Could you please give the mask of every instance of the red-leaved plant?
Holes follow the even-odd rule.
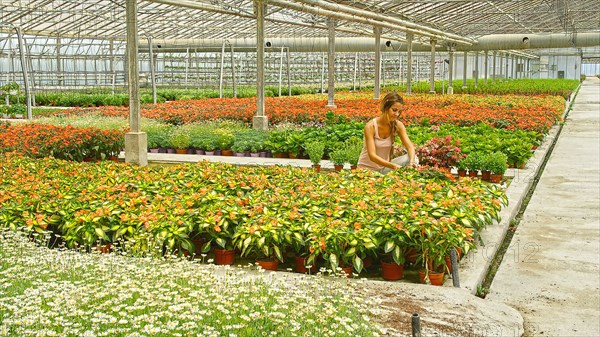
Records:
[[[433,138],[423,145],[417,148],[416,153],[419,160],[420,164],[429,166],[449,168],[455,166],[458,162],[467,156],[461,152],[459,140],[453,140],[451,136],[445,136],[447,137]]]

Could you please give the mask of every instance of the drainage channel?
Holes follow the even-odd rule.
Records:
[[[540,166],[522,202],[518,212],[513,219],[511,219],[507,232],[499,248],[496,253],[480,286],[478,286],[476,295],[481,298],[485,298],[489,291],[492,283],[497,271],[501,264],[505,254],[509,247],[515,232],[517,229],[532,196],[536,188],[540,178],[544,171],[546,165],[561,134],[564,125],[564,121],[560,125],[556,135],[549,147],[540,164]],[[565,122],[567,118],[579,90],[579,86],[566,112],[562,118]]]

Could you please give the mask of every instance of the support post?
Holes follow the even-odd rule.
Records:
[[[504,69],[503,62],[503,58],[502,53],[499,53],[499,82],[502,82],[503,80],[503,67]]]
[[[265,130],[268,129],[268,119],[265,114],[264,95],[264,47],[265,43],[264,38],[264,18],[266,10],[265,0],[254,0],[254,8],[256,16],[257,34],[257,55],[256,59],[257,61],[256,67],[257,65],[257,109],[256,114],[253,119],[253,129]]]
[[[421,337],[421,331],[420,318],[418,314],[416,313],[414,313],[411,318],[412,337]]]
[[[453,286],[459,288],[460,288],[459,274],[458,265],[457,253],[455,249],[453,247],[450,251],[450,257],[452,269],[452,274]]]
[[[290,65],[290,52],[289,48],[286,48],[286,72],[287,80],[288,92],[288,96],[291,96],[292,94],[291,76]]]
[[[334,100],[335,90],[335,20],[332,18],[327,18],[328,34],[328,103],[326,107],[335,109],[336,107]]]
[[[137,0],[126,0],[126,19],[127,39],[128,79],[129,107],[129,114],[130,132],[125,133],[125,161],[136,165],[147,166],[147,135],[140,128],[140,109],[139,86],[138,42],[137,19]]]
[[[114,44],[114,40],[110,40],[109,43],[109,47],[110,59],[109,63],[110,71],[112,75],[111,84],[111,92],[113,96],[115,93],[116,78],[115,65]]]
[[[282,93],[283,69],[284,49],[284,48],[285,47],[281,47],[280,52],[280,57],[279,72],[278,91],[278,95],[280,98]]]
[[[382,28],[380,27],[375,27],[373,28],[375,39],[375,58],[374,63],[375,61],[374,88],[374,99],[380,99],[380,90],[381,68],[381,49],[380,45]]]
[[[219,97],[222,98],[223,96],[223,84],[224,70],[224,66],[225,46],[226,42],[223,42],[222,45],[220,61],[219,80]],[[186,87],[187,85],[187,66],[186,68]]]
[[[186,48],[185,70],[185,88],[187,91],[189,82],[188,80],[189,78],[189,71],[191,60],[190,48]]]
[[[322,53],[321,72],[320,89],[320,93],[323,94],[324,92],[324,87],[325,61],[325,53]]]
[[[356,80],[357,76],[358,58],[358,52],[355,53],[354,61],[353,78],[353,91],[356,91]]]
[[[20,26],[15,28],[17,35],[19,48],[21,65],[23,76],[25,95],[26,93],[26,115],[28,120],[32,120],[32,102],[31,91],[28,74],[27,68],[28,68],[25,55],[25,47],[24,42]]]
[[[475,53],[474,78],[474,84],[476,88],[478,86],[479,74],[479,52],[477,51],[473,52]]]
[[[488,67],[489,63],[488,58],[489,51],[485,49],[484,54],[484,85],[487,85],[488,83]]]
[[[447,93],[450,95],[454,94],[453,93],[453,80],[454,60],[454,48],[451,44],[449,51],[449,63],[448,67],[449,71],[448,77],[449,77],[448,89]]]
[[[493,51],[492,68],[492,78],[493,82],[495,82],[497,81],[496,70],[497,52],[495,51]]]
[[[435,49],[436,40],[432,39],[430,39],[431,50],[430,69],[430,79],[429,77],[430,83],[430,88],[429,93],[431,94],[435,94],[435,55],[436,47]]]
[[[57,72],[57,80],[58,78],[57,85],[62,88],[64,82],[63,81],[63,71],[61,55],[61,50],[62,46],[61,41],[62,43],[60,36],[57,36],[56,41],[56,52]]]
[[[467,51],[464,51],[463,56],[463,81],[462,90],[467,89],[467,58],[468,54]]]
[[[407,96],[411,95],[411,91],[412,71],[412,47],[413,35],[408,33],[406,34],[407,44],[407,62],[406,93]]]
[[[233,96],[234,98],[238,98],[237,97],[236,76],[235,67],[234,48],[232,44],[230,44],[230,52],[231,68],[232,78]]]
[[[155,67],[153,49],[152,41],[152,37],[150,36],[148,37],[149,49],[149,60],[150,64],[151,82],[152,94],[153,100],[153,104],[157,105],[157,95],[156,91],[155,74]]]

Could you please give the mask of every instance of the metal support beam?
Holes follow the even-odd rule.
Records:
[[[503,73],[504,69],[503,62],[503,55],[502,53],[498,53],[499,59],[499,82],[502,82],[503,80]]]
[[[335,20],[331,18],[327,18],[328,34],[328,72],[328,101],[327,108],[336,108],[334,100],[335,90]]]
[[[223,98],[223,89],[224,69],[224,68],[225,46],[226,42],[223,42],[220,55],[220,59],[219,80],[219,98]],[[186,87],[187,85],[187,66],[186,68]]]
[[[149,49],[149,58],[151,78],[152,96],[153,100],[153,104],[157,104],[156,82],[154,56],[152,44],[152,37],[150,36],[148,37]]]
[[[18,39],[19,50],[20,54],[20,59],[23,77],[25,94],[26,94],[26,111],[27,119],[30,120],[32,119],[32,99],[31,90],[30,86],[28,73],[27,69],[28,69],[25,52],[26,48],[25,43],[23,39],[21,30],[20,26],[15,28]]]
[[[291,96],[292,94],[291,76],[290,65],[290,52],[288,48],[286,48],[286,70],[287,80],[288,92],[288,96]]]
[[[451,95],[453,94],[453,83],[454,63],[454,48],[455,47],[451,46],[449,52],[449,66],[448,64],[449,73],[448,94]]]
[[[497,52],[495,51],[493,51],[492,62],[492,78],[493,82],[495,82],[497,81],[496,70]]]
[[[475,58],[474,71],[474,84],[476,88],[478,86],[479,78],[479,52],[475,52],[474,54]]]
[[[412,44],[413,36],[412,34],[408,34],[406,35],[407,39],[407,49],[408,47],[407,56],[407,75],[406,80],[407,78],[406,87],[406,95],[411,95],[411,91],[412,71]]]
[[[468,55],[466,51],[463,54],[463,82],[462,89],[466,89],[467,87],[467,57]]]
[[[374,27],[375,45],[375,58],[374,63],[375,67],[374,82],[375,80],[374,87],[374,99],[380,99],[380,95],[381,63],[381,49],[376,47],[381,45],[381,35],[382,29],[379,27]]]
[[[64,83],[63,78],[63,70],[61,54],[62,42],[60,37],[59,35],[56,39],[56,52],[57,72],[57,77],[58,81],[57,82],[58,86],[63,86]]]
[[[431,48],[430,71],[430,79],[429,77],[430,83],[430,88],[429,93],[434,94],[435,94],[435,55],[436,47],[435,49],[436,41],[433,39],[430,40]]]
[[[279,67],[278,86],[278,96],[281,97],[282,93],[283,76],[283,72],[284,52],[284,48],[283,46],[280,50],[280,62]]]
[[[230,51],[231,71],[232,77],[233,97],[236,98],[237,98],[236,76],[235,67],[234,49],[232,45],[230,45]]]
[[[488,57],[489,59],[489,52],[490,51],[486,50],[484,52],[484,85],[487,85],[488,83],[488,75],[489,67],[488,69],[489,62]]]

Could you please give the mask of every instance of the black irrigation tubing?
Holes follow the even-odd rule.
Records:
[[[560,136],[565,123],[580,88],[579,85],[574,95],[570,102],[568,107],[563,117],[563,122],[560,123],[557,133],[544,156],[539,168],[522,202],[518,212],[513,219],[510,220],[509,227],[499,249],[497,251],[480,286],[483,293],[478,292],[477,296],[484,298],[489,290],[498,269],[508,248],[510,245],[515,232],[519,225],[524,213],[535,190],[547,163]]]

